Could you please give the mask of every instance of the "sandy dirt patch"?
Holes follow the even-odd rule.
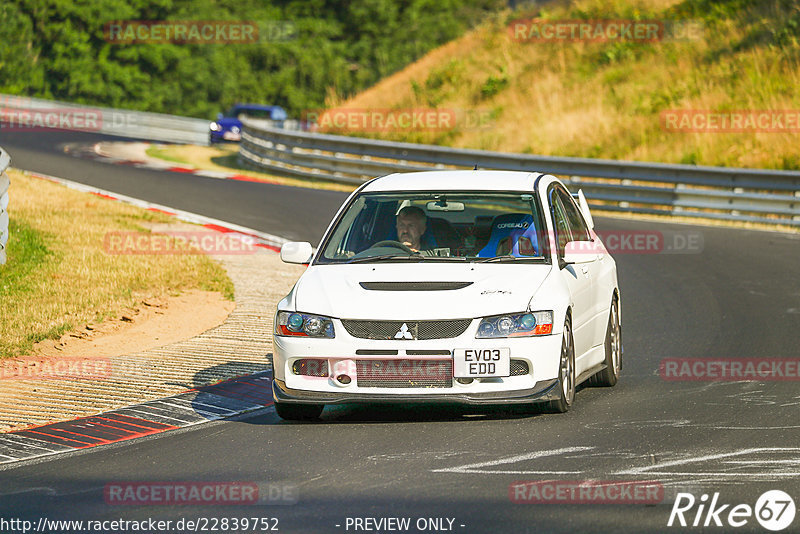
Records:
[[[146,299],[141,302],[139,306],[121,313],[119,317],[108,319],[98,324],[90,324],[64,335],[59,340],[46,340],[36,344],[30,356],[111,357],[147,350],[192,338],[223,323],[235,307],[235,303],[227,300],[219,293],[197,290],[191,290],[176,296]]]

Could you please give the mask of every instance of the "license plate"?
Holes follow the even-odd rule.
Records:
[[[496,348],[492,349],[454,349],[454,377],[459,378],[492,377],[506,377],[510,376],[510,348]]]

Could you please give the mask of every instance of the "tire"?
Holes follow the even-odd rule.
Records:
[[[622,365],[622,348],[621,327],[619,321],[619,308],[616,296],[612,301],[607,328],[605,343],[605,362],[606,368],[592,376],[589,382],[590,386],[611,387],[615,385],[619,378]]]
[[[562,338],[562,344],[559,369],[559,375],[557,385],[560,395],[559,399],[544,403],[543,408],[546,413],[565,413],[570,409],[574,401],[576,385],[575,382],[575,363],[574,346],[570,320],[568,317],[564,327],[564,332]]]
[[[282,419],[286,420],[307,421],[319,419],[324,408],[323,404],[295,404],[274,402],[276,412]]]

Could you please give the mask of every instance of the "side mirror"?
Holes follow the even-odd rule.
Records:
[[[301,264],[309,264],[313,256],[313,248],[309,242],[287,242],[282,245],[280,253],[281,260],[286,263]]]
[[[584,264],[589,263],[597,259],[598,255],[598,246],[596,242],[592,241],[569,241],[565,247],[565,252],[561,262],[564,264]]]
[[[221,120],[224,116],[223,113],[219,112],[217,115],[217,120]]]

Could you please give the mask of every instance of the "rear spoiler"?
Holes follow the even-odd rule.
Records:
[[[594,226],[593,219],[590,211],[588,203],[581,189],[577,193],[572,194],[573,198],[575,199],[579,206],[585,220],[589,228],[593,230]]]

